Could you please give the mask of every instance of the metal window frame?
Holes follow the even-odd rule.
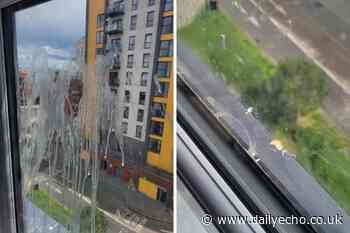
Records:
[[[0,204],[1,208],[0,215],[0,232],[13,233],[24,233],[22,193],[18,132],[17,110],[16,89],[16,69],[15,65],[17,59],[16,55],[15,36],[15,23],[14,16],[15,12],[40,4],[51,1],[52,0],[0,0],[0,109],[1,113],[0,120],[0,182],[1,186],[0,197]]]

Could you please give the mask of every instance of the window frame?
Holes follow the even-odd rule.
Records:
[[[144,49],[150,49],[152,46],[153,38],[153,34],[151,33],[146,33],[144,39]],[[150,41],[147,40],[149,39]]]
[[[135,50],[136,44],[136,36],[134,35],[130,36],[129,37],[128,46],[128,50],[131,51]]]
[[[153,11],[148,11],[146,15],[146,28],[152,27],[154,26],[155,18],[155,11],[151,10]]]
[[[0,108],[2,112],[0,119],[0,154],[4,156],[0,156],[0,179],[1,183],[0,202],[1,209],[0,216],[0,224],[3,231],[10,233],[24,233],[24,228],[22,191],[21,178],[21,172],[19,148],[18,133],[17,105],[16,98],[16,80],[12,77],[16,77],[15,62],[17,57],[15,51],[15,28],[14,15],[16,11],[35,6],[42,3],[48,2],[50,0],[33,0],[29,1],[23,0],[1,0],[0,3],[0,89]]]
[[[104,25],[105,19],[105,15],[103,12],[102,14],[98,14],[96,18],[96,27],[99,28],[103,27]]]
[[[136,14],[135,15],[131,15],[130,17],[130,21],[129,30],[132,31],[136,30],[137,26],[137,18],[138,18]],[[135,19],[135,22],[133,22],[133,19]]]
[[[144,53],[142,59],[142,67],[145,68],[150,68],[152,60],[151,58],[151,54],[149,53]],[[149,59],[146,59],[147,58]]]
[[[135,56],[133,54],[129,54],[127,58],[127,68],[133,68],[135,61],[134,62]]]

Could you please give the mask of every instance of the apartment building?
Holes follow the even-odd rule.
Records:
[[[173,90],[174,92],[173,81],[173,41],[174,37],[173,30],[173,0],[165,0],[161,2],[159,18],[159,30],[158,37],[159,45],[156,51],[156,68],[155,73],[158,81],[153,87],[153,92],[151,102],[151,113],[148,133],[147,160],[143,175],[139,180],[139,190],[152,198],[171,205],[172,201],[173,187],[172,177],[173,171],[173,130],[174,124],[173,113],[174,109],[173,102]]]
[[[124,135],[124,150],[126,159],[136,157],[142,161],[142,170],[137,172],[139,190],[151,198],[166,202],[172,191],[172,177],[173,109],[173,82],[172,78],[173,48],[173,0],[89,0],[87,8],[87,62],[89,70],[84,91],[88,92],[88,105],[89,111],[96,112],[96,88],[97,80],[94,68],[98,56],[109,56],[113,61],[110,69],[109,84],[114,93],[119,96],[118,100],[122,116],[120,124]],[[116,160],[109,161],[109,166],[116,167],[120,166],[120,161]],[[94,116],[90,115],[89,121],[93,122]]]

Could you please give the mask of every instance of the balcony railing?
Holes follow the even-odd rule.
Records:
[[[116,34],[123,33],[123,29],[122,25],[116,24],[111,24],[107,25],[106,29],[106,33],[109,34]]]
[[[122,4],[120,5],[107,8],[106,13],[107,16],[110,17],[114,17],[123,15],[125,13],[125,9],[124,4]]]

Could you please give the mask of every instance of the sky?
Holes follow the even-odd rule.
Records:
[[[29,8],[20,11],[16,13],[16,31],[18,54],[20,66],[28,62],[35,49],[39,47],[45,48],[47,51],[52,63],[59,63],[70,57],[73,50],[79,39],[85,35],[86,0],[53,0],[48,2]]]

